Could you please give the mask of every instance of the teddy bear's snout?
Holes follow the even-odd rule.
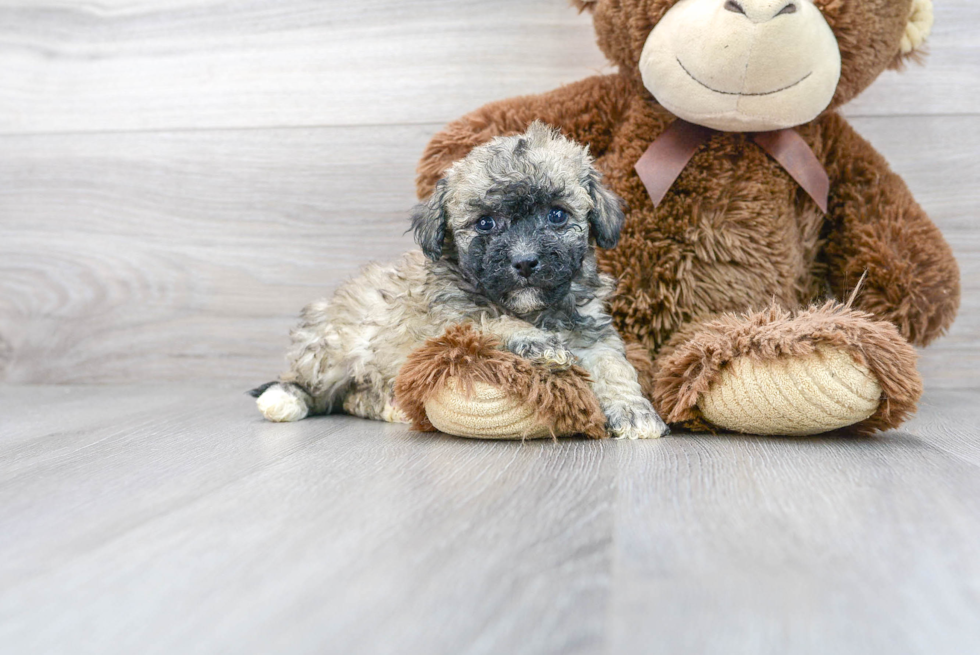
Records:
[[[780,17],[798,13],[799,7],[796,0],[791,1],[785,0],[727,0],[724,4],[724,9],[732,13],[739,14],[756,23],[765,23]]]

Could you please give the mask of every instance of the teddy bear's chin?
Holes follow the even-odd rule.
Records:
[[[724,9],[721,2],[697,0],[683,0],[668,12],[649,35],[640,58],[640,70],[645,86],[662,106],[684,120],[722,131],[765,131],[799,126],[816,118],[832,103],[841,75],[841,57],[837,40],[822,14],[809,2],[800,3],[799,11],[767,21],[754,21]]]
[[[766,132],[799,126],[818,117],[822,110],[812,114],[762,113],[756,114],[746,113],[735,111],[712,114],[706,114],[690,111],[684,105],[673,105],[666,101],[661,101],[661,105],[677,117],[694,124],[725,132]]]

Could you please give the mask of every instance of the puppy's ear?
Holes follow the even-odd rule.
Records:
[[[416,243],[420,246],[423,252],[430,260],[437,261],[441,256],[447,228],[447,216],[445,206],[448,185],[445,179],[441,179],[437,184],[432,196],[426,201],[416,206],[412,213],[412,226]]]
[[[589,174],[586,184],[594,205],[588,216],[592,234],[598,247],[605,249],[613,248],[617,245],[625,218],[622,200],[602,184],[601,175],[593,168]]]

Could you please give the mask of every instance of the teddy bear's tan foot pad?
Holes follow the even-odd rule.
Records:
[[[472,383],[472,393],[468,395],[460,389],[455,379],[451,379],[425,403],[425,411],[432,426],[444,433],[462,437],[488,439],[529,439],[551,437],[551,430],[536,419],[534,408],[527,403],[509,396],[498,387],[479,382]]]
[[[818,434],[856,424],[872,416],[881,402],[882,390],[877,380],[867,367],[855,361],[847,351],[819,345],[812,354],[804,356],[785,356],[773,360],[761,361],[747,356],[736,358],[720,372],[720,376],[699,399],[698,406],[705,418],[712,423],[727,430],[751,434],[798,436]]]

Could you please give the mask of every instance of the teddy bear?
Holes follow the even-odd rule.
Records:
[[[539,119],[588,147],[609,186],[626,201],[627,217],[618,248],[600,252],[600,267],[620,282],[610,308],[651,400],[672,427],[769,435],[808,435],[843,429],[862,434],[896,428],[913,413],[923,390],[914,347],[928,345],[952,325],[960,300],[959,270],[947,242],[888,164],[837,111],[886,71],[920,58],[932,21],[932,0],[573,0],[579,11],[591,11],[599,45],[618,72],[590,77],[546,93],[493,102],[449,124],[429,142],[418,167],[417,194],[424,199],[453,162],[494,136],[519,133]],[[402,387],[404,408],[419,427],[431,429],[433,414],[447,431],[466,436],[554,436],[556,416],[574,406],[595,437],[598,424],[580,380],[558,386],[556,393],[528,397],[527,389],[548,384],[548,371],[523,370],[513,360],[472,369],[494,346],[478,335],[454,333],[432,343],[405,367],[412,384]],[[525,421],[487,427],[488,405]],[[559,433],[575,433],[576,421],[564,415]]]

